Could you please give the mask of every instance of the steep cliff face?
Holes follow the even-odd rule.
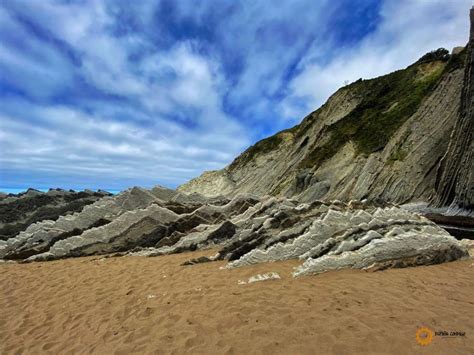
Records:
[[[340,89],[320,108],[309,115],[298,125],[259,142],[245,151],[223,170],[208,172],[177,188],[184,193],[196,192],[207,196],[228,195],[245,192],[296,197],[304,201],[319,199],[336,199],[345,200],[358,199],[381,200],[402,203],[413,201],[439,201],[440,205],[455,201],[464,206],[472,206],[472,72],[472,44],[465,48],[450,55],[444,49],[429,53],[407,68],[375,79],[358,81]]]
[[[474,209],[474,161],[473,157],[474,147],[473,139],[474,123],[473,101],[474,95],[474,7],[470,12],[471,27],[469,44],[466,49],[467,52],[460,109],[456,123],[450,139],[448,149],[440,164],[436,186],[439,195],[436,201],[438,205],[450,205],[466,209]]]

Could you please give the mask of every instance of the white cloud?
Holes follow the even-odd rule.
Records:
[[[90,174],[110,187],[125,187],[124,182],[132,181],[149,185],[160,183],[174,186],[200,174],[203,170],[221,168],[249,143],[243,127],[234,119],[223,112],[221,86],[224,81],[221,69],[216,62],[197,53],[191,41],[178,42],[172,48],[141,53],[140,59],[131,59],[138,48],[150,46],[146,39],[129,36],[115,36],[109,31],[114,20],[102,1],[90,1],[85,5],[44,2],[19,2],[12,5],[28,14],[31,19],[61,40],[80,56],[80,67],[76,69],[78,75],[103,92],[122,96],[130,104],[99,99],[85,102],[85,106],[28,102],[10,98],[3,109],[0,166],[5,170],[32,171],[40,175],[49,172],[66,172],[70,178],[79,181]],[[3,10],[0,14],[9,19],[7,31],[19,30],[25,39],[29,51],[38,50],[43,56],[52,53],[44,63],[22,58],[23,53],[16,53],[12,46],[5,49],[0,59],[26,71],[25,80],[33,76],[30,72],[50,71],[55,73],[63,54],[56,55],[56,47],[37,39]],[[34,83],[14,82],[24,88],[42,90],[48,83],[47,78],[41,77]],[[50,89],[43,92],[45,97],[54,95],[63,88],[64,83],[54,79]],[[12,182],[12,176],[1,176],[0,187]],[[69,67],[69,74],[57,73],[58,79],[67,78],[72,71]],[[184,124],[174,121],[181,114]]]
[[[31,36],[9,13],[0,7],[0,71],[2,81],[21,87],[26,93],[35,97],[45,97],[50,95],[56,91],[64,89],[72,85],[71,65],[57,49],[49,46],[44,46],[44,43]],[[21,49],[28,48],[28,56],[25,56]]]
[[[300,73],[289,83],[289,93],[280,106],[281,113],[291,119],[295,120],[315,109],[325,102],[327,98],[339,88],[360,78],[373,78],[407,66],[415,61],[425,53],[440,47],[445,47],[451,50],[454,46],[465,45],[468,39],[469,25],[468,13],[471,6],[471,0],[453,0],[449,1],[425,0],[387,0],[381,8],[382,20],[376,31],[368,36],[354,48],[346,48],[338,53],[334,59],[323,65],[311,60],[316,54],[310,53],[300,61]]]
[[[189,131],[182,127],[175,126],[172,135],[161,134],[169,129],[165,120],[159,125],[145,128],[132,122],[120,122],[111,120],[105,117],[91,115],[81,111],[62,106],[44,106],[22,102],[11,104],[23,107],[26,112],[0,116],[1,123],[0,148],[3,152],[0,156],[0,166],[11,169],[36,171],[36,173],[53,172],[67,172],[69,177],[79,180],[91,173],[109,186],[122,188],[123,180],[130,179],[148,185],[159,183],[173,186],[199,174],[204,169],[215,169],[230,161],[236,152],[244,146],[245,137],[236,136],[235,130],[213,139],[220,131],[208,132],[202,135],[198,132]],[[35,124],[28,122],[25,117],[34,120]]]
[[[81,2],[11,0],[0,5],[0,80],[21,92],[3,96],[0,111],[0,186],[7,184],[70,184],[122,188],[130,184],[152,185],[158,183],[174,186],[200,174],[204,170],[222,168],[255,139],[288,123],[299,121],[303,114],[314,109],[346,81],[383,74],[409,64],[426,51],[442,46],[452,46],[466,40],[468,3],[464,0],[442,1],[386,1],[381,10],[382,21],[376,30],[354,46],[340,48],[331,39],[331,18],[338,15],[341,6],[331,1],[293,1],[270,7],[266,1],[230,3],[170,1],[177,11],[162,19],[177,21],[170,24],[159,23],[155,16],[161,2],[150,1],[130,2],[124,10],[121,2],[92,0]],[[212,35],[200,37],[198,29],[181,38],[166,32],[180,31],[195,26]],[[132,26],[136,23],[140,31],[116,32],[118,25]],[[123,14],[134,18],[133,24],[120,20]],[[291,78],[295,64],[298,75]],[[24,23],[26,18],[33,28]]]

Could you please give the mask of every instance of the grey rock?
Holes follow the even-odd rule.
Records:
[[[318,210],[324,205],[294,209],[298,212],[305,211],[299,216],[302,221],[312,217],[311,224],[303,225],[302,229],[294,228],[298,235],[287,239],[275,237],[275,231],[270,231],[262,225],[258,230],[257,237],[249,233],[222,247],[220,259],[231,260],[226,267],[230,268],[259,263],[298,258],[304,261],[303,265],[295,272],[295,276],[314,274],[337,269],[375,267],[380,268],[425,265],[450,261],[469,256],[467,248],[441,228],[425,218],[396,207],[383,208],[365,205],[363,209],[353,207],[353,203],[343,206],[340,211],[332,209],[340,203],[335,203],[322,213]],[[233,252],[252,243],[246,239],[254,241],[262,237],[271,243],[260,240],[260,245],[255,245],[235,258]]]
[[[433,89],[428,91],[418,107],[389,137],[386,143],[366,154],[362,154],[353,140],[346,140],[334,149],[325,145],[328,141],[337,139],[329,129],[364,107],[360,105],[364,97],[358,90],[373,81],[357,82],[342,88],[332,95],[324,105],[303,119],[300,124],[258,142],[240,155],[229,165],[222,170],[206,172],[177,188],[183,193],[197,193],[207,196],[225,195],[230,197],[240,193],[252,193],[262,196],[268,195],[294,197],[303,202],[310,202],[316,199],[335,200],[367,200],[398,203],[417,202],[422,201],[440,206],[473,210],[474,188],[474,148],[472,136],[474,131],[473,94],[472,86],[474,71],[473,48],[474,42],[472,13],[471,9],[471,35],[465,54],[466,59],[463,63],[464,54],[456,51],[448,63],[440,61],[429,63],[442,69],[442,74]],[[387,113],[398,105],[397,101],[379,115]],[[359,130],[371,130],[372,126],[364,126]],[[318,153],[328,158],[314,159]],[[428,67],[419,67],[418,73],[422,73]],[[413,66],[426,65],[419,61]],[[375,81],[385,79],[376,77]]]
[[[473,103],[474,93],[474,7],[470,12],[470,17],[471,25],[469,42],[466,48],[467,53],[459,111],[455,123],[449,142],[448,148],[441,160],[437,171],[436,190],[438,194],[436,200],[438,206],[454,205],[464,209],[474,209],[474,143],[473,139],[474,125],[474,107]]]
[[[79,212],[68,215],[62,215],[56,220],[46,220],[31,224],[27,229],[21,232],[13,238],[8,239],[5,243],[0,243],[0,258],[9,259],[23,259],[36,254],[47,252],[51,246],[60,240],[81,234],[88,229],[96,227],[98,222],[103,221],[111,221],[127,211],[131,211],[135,209],[147,207],[152,203],[162,203],[155,196],[148,191],[136,187],[125,191],[115,196],[106,196],[94,203],[86,206]]]
[[[84,256],[125,251],[149,242],[143,237],[151,231],[155,229],[158,224],[165,224],[178,219],[178,215],[167,209],[161,207],[155,204],[153,204],[144,209],[139,209],[125,212],[111,222],[103,226],[86,230],[81,235],[75,236],[57,241],[49,250],[46,254],[39,254],[31,256],[28,260],[32,261],[43,260],[49,260],[53,258],[63,258],[69,256]]]
[[[304,203],[279,197],[258,198],[252,195],[239,195],[222,205],[194,202],[172,202],[175,194],[159,189],[159,196],[146,190],[134,188],[114,197],[106,197],[75,214],[61,217],[56,221],[45,221],[32,225],[17,237],[3,242],[0,247],[5,259],[17,259],[27,262],[52,260],[61,258],[104,254],[138,256],[157,256],[188,251],[219,248],[216,255],[189,260],[183,265],[191,265],[218,260],[227,260],[227,268],[290,259],[301,259],[303,263],[294,276],[318,273],[341,268],[382,268],[431,264],[459,259],[468,255],[466,245],[458,242],[445,231],[426,218],[396,206],[366,202],[316,201]],[[169,209],[170,203],[175,209],[178,203],[184,209],[189,205],[198,207],[190,212],[178,214]]]
[[[56,220],[62,215],[66,215],[81,211],[84,207],[93,203],[110,194],[106,192],[81,192],[67,191],[59,189],[51,189],[46,193],[30,189],[25,193],[14,195],[12,194],[0,201],[0,240],[6,240],[14,237],[19,233],[27,228],[31,224],[45,220]]]
[[[372,269],[382,270],[388,268],[405,267],[412,266],[436,264],[456,260],[467,256],[466,250],[453,238],[449,235],[427,233],[423,230],[416,232],[412,232],[408,231],[391,238],[378,238],[365,246],[355,251],[347,251],[340,254],[327,254],[315,259],[310,258],[294,271],[294,276],[298,276],[316,274],[345,268]]]

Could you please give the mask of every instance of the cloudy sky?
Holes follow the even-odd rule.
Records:
[[[133,185],[150,186],[157,184],[174,187],[207,170],[222,168],[249,145],[264,137],[298,123],[303,116],[317,108],[340,86],[358,79],[378,76],[409,65],[423,54],[439,47],[450,48],[467,43],[468,34],[468,14],[472,0],[339,0],[247,1],[215,0],[204,1],[182,0],[103,1],[3,0],[0,4],[0,188],[50,187],[122,189]]]

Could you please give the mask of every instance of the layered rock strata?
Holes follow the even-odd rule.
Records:
[[[406,68],[375,79],[357,81],[340,89],[321,107],[304,118],[300,124],[258,142],[240,155],[224,169],[205,173],[178,188],[182,192],[214,196],[220,194],[231,196],[240,193],[293,197],[308,202],[321,199],[388,201],[393,203],[424,202],[438,206],[451,206],[451,211],[472,210],[474,196],[473,129],[473,77],[474,15],[471,9],[471,35],[467,47],[450,53],[442,48],[427,54]]]
[[[470,32],[470,39],[466,49],[466,58],[460,107],[457,119],[449,141],[449,145],[446,153],[442,159],[438,171],[438,179],[436,182],[438,197],[436,201],[439,206],[451,205],[466,210],[474,210],[474,143],[473,139],[474,129],[474,106],[473,102],[474,98],[474,7],[470,12],[471,29]]]
[[[135,256],[155,256],[212,247],[220,247],[216,255],[190,260],[184,264],[188,265],[219,260],[228,260],[227,268],[297,258],[304,262],[295,272],[295,276],[319,273],[342,268],[365,268],[378,269],[435,264],[460,259],[469,255],[465,246],[428,219],[395,206],[383,206],[352,201],[348,204],[337,201],[326,203],[319,201],[308,204],[301,204],[294,200],[273,197],[265,199],[223,222],[214,225],[204,224],[194,228],[191,232],[173,240],[171,245],[137,250],[127,254]]]
[[[154,256],[213,248],[218,248],[217,254],[188,261],[187,265],[225,259],[229,268],[296,258],[304,262],[295,272],[295,276],[318,273],[341,268],[373,268],[377,269],[432,264],[455,260],[469,256],[466,247],[428,219],[395,206],[352,201],[348,204],[339,201],[302,203],[294,199],[270,197],[259,198],[253,195],[239,195],[230,200],[219,199],[212,202],[197,202],[197,197],[190,198],[185,195],[161,188],[149,190],[134,188],[113,197],[106,197],[78,213],[60,218],[56,221],[46,221],[34,224],[14,238],[7,240],[0,250],[3,259],[17,259],[25,261],[43,261],[71,257],[105,254],[139,256]],[[175,202],[178,195],[181,202]]]
[[[84,207],[93,203],[106,196],[111,196],[111,194],[100,190],[96,192],[88,190],[79,192],[56,189],[51,189],[47,192],[42,192],[34,189],[30,189],[24,193],[18,194],[4,194],[0,201],[0,240],[6,240],[15,236],[19,233],[27,228],[31,224],[45,220],[56,220],[62,215],[66,215],[81,211]]]

